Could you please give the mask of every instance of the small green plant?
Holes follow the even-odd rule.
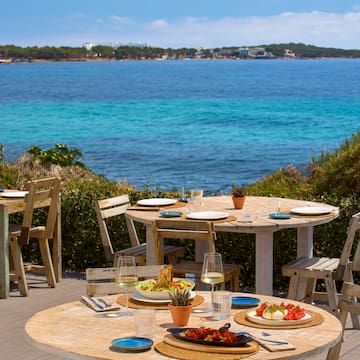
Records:
[[[38,160],[42,163],[52,164],[64,166],[70,166],[75,165],[79,166],[84,167],[84,164],[75,159],[83,156],[80,150],[76,149],[68,149],[67,145],[57,143],[54,148],[50,148],[47,150],[42,150],[39,146],[34,146],[27,149],[28,153],[32,156],[33,160]]]
[[[173,306],[187,306],[191,305],[190,292],[190,290],[186,289],[184,290],[176,289],[173,291],[168,293]]]
[[[234,184],[231,185],[232,191],[232,195],[235,197],[244,197],[246,192],[244,186],[238,186]]]

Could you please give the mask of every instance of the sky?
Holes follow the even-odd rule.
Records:
[[[86,42],[95,43],[146,43],[152,46],[165,48],[198,47],[210,48],[232,46],[250,46],[291,42],[346,49],[360,49],[360,0],[56,0],[12,0],[0,2],[0,45],[35,46],[65,46],[82,47]]]

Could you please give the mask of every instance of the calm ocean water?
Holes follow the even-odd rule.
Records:
[[[116,180],[125,180],[140,188],[149,183],[151,187],[160,186],[166,189],[174,189],[200,187],[210,191],[230,191],[230,183],[250,183],[279,168],[292,164],[301,167],[323,151],[331,151],[360,128],[360,60],[287,61],[282,60],[238,61],[182,61],[41,63],[0,65],[0,117],[1,121],[0,142],[5,144],[6,158],[11,161],[30,146],[37,145],[46,149],[60,142],[80,149],[84,155],[83,162],[95,172]]]

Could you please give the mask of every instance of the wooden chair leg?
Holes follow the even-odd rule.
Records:
[[[39,243],[41,255],[44,267],[44,269],[47,280],[49,286],[54,288],[56,285],[56,280],[52,262],[51,256],[48,239],[39,239]]]
[[[299,281],[299,277],[297,274],[293,274],[290,278],[290,280],[288,292],[288,299],[296,300],[297,296],[297,290]]]
[[[330,349],[329,349],[326,360],[338,360],[340,355],[341,345],[342,347],[342,342],[344,341],[343,337],[344,335],[344,331],[346,323],[348,312],[344,310],[341,310],[339,314],[339,319],[342,325],[342,336],[340,340],[335,346]]]
[[[28,296],[28,288],[26,279],[25,274],[24,266],[22,256],[21,246],[19,245],[16,237],[10,237],[10,251],[15,272],[20,294],[24,296]]]
[[[338,297],[335,280],[328,278],[324,280],[326,289],[330,312],[337,316],[338,313]]]
[[[303,300],[306,303],[311,303],[313,299],[313,294],[315,290],[316,284],[316,279],[310,278],[308,278],[307,281],[305,291],[305,296]]]

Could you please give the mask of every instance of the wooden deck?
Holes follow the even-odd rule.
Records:
[[[30,293],[29,297],[20,297],[18,290],[12,290],[11,295],[9,299],[0,299],[0,358],[3,360],[11,360],[15,359],[28,360],[65,360],[64,358],[56,356],[40,350],[35,347],[26,336],[24,329],[24,324],[34,313],[53,306],[79,299],[81,295],[85,295],[85,283],[83,275],[79,274],[64,274],[64,280],[54,289],[48,288],[45,279],[37,276],[29,277]],[[351,329],[351,323],[348,319],[347,327],[345,334],[345,341],[342,347],[340,360],[349,360],[360,359],[360,331]],[[326,359],[326,353],[310,358],[314,360],[322,360]],[[139,358],[143,356],[139,354]]]

